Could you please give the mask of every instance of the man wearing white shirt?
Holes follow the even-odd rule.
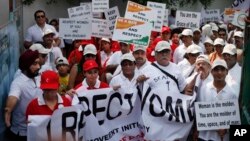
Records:
[[[107,38],[102,38],[101,41],[101,51],[100,53],[101,57],[101,61],[102,67],[105,67],[108,60],[113,53],[111,50],[111,41]]]
[[[18,141],[26,141],[27,139],[27,127],[26,118],[25,114],[27,106],[31,100],[42,94],[42,90],[38,87],[40,87],[40,81],[38,81],[37,77],[39,73],[38,72],[40,68],[39,59],[39,55],[38,51],[36,51],[28,50],[22,54],[19,59],[19,69],[21,70],[21,74],[15,78],[11,84],[11,85],[5,109],[5,123],[6,125],[10,130],[7,135],[8,138],[9,136],[9,140]]]
[[[226,78],[226,80],[229,84],[234,83],[235,83],[234,87],[232,86],[235,91],[236,91],[237,97],[239,97],[240,86],[241,80],[241,68],[238,63],[237,60],[237,50],[235,46],[236,45],[231,44],[227,44],[224,48],[222,54],[223,55],[223,59],[226,61],[228,69],[228,74]]]
[[[43,41],[42,37],[43,37],[45,31],[48,29],[52,30],[55,33],[57,33],[55,28],[52,26],[48,24],[46,24],[46,17],[45,12],[41,10],[37,10],[34,14],[34,19],[35,17],[36,24],[28,28],[26,36],[24,42],[24,47],[27,49],[34,43],[38,42],[42,42]],[[60,39],[57,37],[60,35],[56,34],[55,35],[53,38],[54,38],[58,46],[60,43]]]
[[[214,79],[212,82],[208,83],[204,92],[204,100],[201,101],[210,101],[229,100],[236,99],[235,93],[234,92],[231,87],[227,84],[226,79],[225,81],[228,72],[227,65],[225,61],[221,59],[218,59],[213,62],[212,69],[211,73],[212,73]],[[220,129],[218,130],[214,130],[200,131],[199,134],[199,140],[202,141],[208,140],[215,141],[228,141],[229,139],[229,134],[227,130],[225,129]]]
[[[192,43],[193,45],[193,33],[191,29],[184,29],[182,33],[181,32],[181,37],[183,44],[179,45],[176,49],[173,56],[173,62],[177,64],[184,59],[184,56],[186,52],[188,45],[189,47]]]

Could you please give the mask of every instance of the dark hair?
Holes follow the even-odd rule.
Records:
[[[225,28],[219,28],[218,31],[218,33],[222,31],[226,33],[227,33]]]
[[[37,10],[34,14],[34,18],[36,19],[37,12],[38,13],[43,13],[46,18],[46,15],[44,11],[42,10]]]
[[[58,24],[59,26],[58,20],[56,19],[52,19],[49,23],[51,26],[53,22],[55,22],[57,26]]]

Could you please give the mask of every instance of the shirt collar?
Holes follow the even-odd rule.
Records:
[[[38,104],[39,106],[46,105],[44,99],[43,95],[44,94],[38,96]],[[57,93],[58,103],[59,104],[63,104],[63,100],[61,96]]]
[[[97,79],[96,84],[95,83],[94,88],[96,88],[96,89],[100,88],[100,83],[101,83],[99,79]],[[86,78],[85,78],[82,83],[84,87],[85,86],[87,89],[89,86],[86,81]]]

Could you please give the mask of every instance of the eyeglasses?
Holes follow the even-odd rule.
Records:
[[[36,19],[43,18],[45,18],[45,15],[39,15],[41,16],[36,16]]]

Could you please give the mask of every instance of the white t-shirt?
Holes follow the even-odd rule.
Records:
[[[110,65],[116,65],[120,64],[122,55],[123,55],[121,51],[118,51],[112,54],[107,62],[107,66]]]
[[[186,54],[187,46],[186,48],[184,44],[182,44],[178,46],[175,50],[173,56],[173,62],[177,64],[183,60],[184,58],[185,52]]]
[[[178,64],[179,69],[180,68],[183,75],[185,79],[192,75],[194,73],[195,65],[196,64],[191,65],[189,61],[185,58],[180,62]]]
[[[228,84],[218,93],[217,94],[217,89],[214,87],[213,82],[208,83],[204,92],[204,101],[211,101],[228,100],[237,99],[234,92],[230,87]],[[218,130],[210,130],[208,131],[200,131],[199,134],[199,138],[203,139],[204,140],[209,140],[220,141],[221,139],[217,131]],[[228,141],[229,139],[229,133],[227,132],[223,139],[223,141]]]
[[[63,56],[61,49],[58,47],[51,47],[52,51],[51,49],[51,52],[48,53],[48,58],[45,63],[44,66],[44,67],[47,66],[49,66],[45,68],[52,68],[52,70],[57,71],[55,64],[56,59],[60,57],[64,57]]]
[[[112,56],[113,52],[112,52],[108,55],[103,51],[100,52],[101,60],[102,67],[106,61]]]
[[[151,88],[161,85],[167,86],[168,91],[173,92],[179,91],[182,92],[186,86],[187,84],[185,79],[182,74],[182,73],[177,65],[171,62],[170,61],[168,66],[162,66],[157,63],[157,62],[153,62],[162,69],[170,74],[176,78],[178,82],[179,88],[174,80],[167,76],[163,73],[157,68],[151,65],[147,65],[141,72],[147,77],[150,79],[146,80],[146,84],[147,82]]]
[[[44,33],[47,29],[51,29],[55,34],[55,37],[58,37],[59,36],[57,31],[56,31],[54,27],[48,24],[45,24],[44,28],[42,29],[36,24],[28,28],[27,33],[25,38],[25,42],[26,41],[34,43],[39,42],[43,42],[43,38],[42,38],[44,34]]]
[[[240,90],[241,76],[241,68],[237,62],[229,71],[228,69],[228,75],[226,77],[226,81],[229,85],[235,92],[237,97],[239,97]]]
[[[34,83],[34,81],[22,73],[16,77],[11,84],[10,90],[9,92],[9,96],[15,96],[18,100],[17,104],[14,109],[12,113],[11,130],[13,132],[22,136],[27,136],[27,132],[26,113],[26,109],[28,105],[32,99],[36,98],[43,93],[41,89],[40,88],[40,82],[36,77],[35,79],[36,83]]]

